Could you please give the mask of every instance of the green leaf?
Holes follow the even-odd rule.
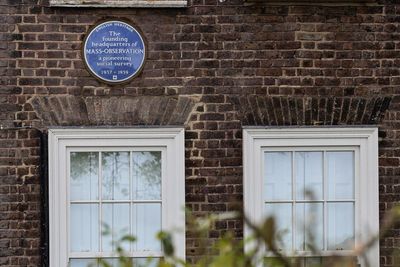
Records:
[[[121,238],[122,243],[123,242],[128,242],[133,243],[137,241],[136,237],[128,235],[127,235]]]
[[[174,254],[174,248],[171,234],[162,231],[158,233],[157,238],[161,241],[163,248],[165,256],[170,257],[172,257]]]

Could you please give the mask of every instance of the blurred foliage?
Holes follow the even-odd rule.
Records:
[[[126,257],[121,245],[123,242],[136,242],[135,238],[131,236],[127,236],[117,242],[118,263],[111,264],[104,260],[99,259],[99,266],[104,267],[131,267],[133,266],[142,267],[253,267],[261,265],[267,267],[355,267],[359,266],[356,261],[357,257],[361,258],[365,257],[365,253],[400,220],[400,206],[392,210],[382,221],[380,234],[370,238],[365,244],[360,245],[355,248],[354,253],[351,257],[345,257],[333,254],[328,257],[301,258],[291,258],[284,255],[279,248],[279,236],[276,236],[276,230],[275,219],[271,217],[266,219],[261,225],[256,225],[249,221],[245,216],[235,213],[227,213],[198,218],[195,217],[189,213],[187,216],[187,226],[192,236],[200,241],[199,250],[203,256],[194,263],[185,262],[183,259],[179,259],[174,256],[174,247],[172,241],[172,234],[165,232],[159,232],[158,237],[164,249],[164,257],[160,259],[148,259],[141,262],[133,262],[131,258]],[[230,231],[226,231],[222,237],[216,240],[213,244],[209,245],[209,232],[218,221],[231,220],[237,220],[239,219],[244,220],[245,224],[254,234],[251,238],[244,240],[239,239]],[[310,250],[313,254],[318,255],[319,251],[309,243]],[[253,249],[247,250],[244,249],[245,244],[252,244]],[[400,251],[395,251],[394,258],[398,257]],[[370,266],[366,261],[366,267],[377,267],[375,266]],[[266,253],[271,256],[265,258]]]

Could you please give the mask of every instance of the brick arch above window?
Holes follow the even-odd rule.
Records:
[[[368,97],[348,96],[277,96],[249,94],[243,95],[230,96],[230,101],[234,106],[243,125],[253,126],[258,125],[282,126],[299,125],[376,125],[381,121],[392,100],[392,96],[374,96]]]
[[[61,96],[36,96],[31,99],[30,103],[37,116],[41,121],[44,126],[65,126],[72,125],[76,126],[83,125],[118,125],[122,126],[141,125],[184,125],[188,119],[198,100],[197,98],[186,96],[143,96],[133,97],[127,96],[99,97],[93,96],[85,97],[69,95]]]

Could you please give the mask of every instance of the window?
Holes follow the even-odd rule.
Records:
[[[97,1],[87,0],[50,0],[50,5],[52,6],[85,7],[144,7],[172,7],[176,8],[181,7],[187,7],[187,0],[101,0]]]
[[[244,190],[245,212],[254,223],[261,222],[266,216],[275,216],[278,237],[281,241],[280,248],[286,255],[301,258],[305,267],[324,261],[324,256],[334,255],[353,256],[354,247],[368,240],[379,231],[378,214],[378,197],[377,128],[312,128],[244,128]],[[367,256],[370,266],[379,266],[379,249],[377,243],[369,252]],[[311,243],[321,252],[314,256],[310,248]],[[251,234],[249,229],[245,229],[245,235]],[[363,266],[362,258],[356,260]]]
[[[185,254],[184,225],[184,163],[183,129],[168,128],[104,129],[49,129],[49,192],[50,224],[50,266],[86,267],[100,257],[112,264],[116,263],[116,249],[119,244],[134,263],[145,261],[147,257],[163,257],[161,243],[155,238],[158,231],[163,230],[172,232],[177,256],[183,259]],[[138,240],[133,243],[118,243],[125,235],[134,235]]]

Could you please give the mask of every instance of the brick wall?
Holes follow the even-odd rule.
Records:
[[[15,66],[15,62],[14,58],[19,56],[14,41],[22,37],[16,33],[15,30],[19,18],[21,17],[8,15],[16,12],[15,6],[9,5],[10,1],[2,1],[0,3],[0,84],[1,88],[0,93],[0,115],[1,125],[6,126],[12,126],[14,119],[14,113],[21,109],[17,102],[15,95],[21,93],[21,89],[16,87],[16,78],[19,73]]]
[[[400,51],[399,14],[400,6],[387,1],[368,6],[299,6],[243,5],[241,0],[191,0],[187,9],[122,9],[62,8],[50,7],[47,0],[0,0],[1,23],[0,32],[0,70],[2,74],[0,96],[0,119],[3,126],[34,126],[45,132],[49,126],[70,125],[186,125],[186,204],[198,215],[242,208],[242,174],[241,125],[350,125],[371,124],[380,126],[380,210],[382,214],[400,200],[400,135],[399,131],[400,109]],[[39,188],[37,135],[33,131],[0,130],[0,266],[40,266],[42,237],[39,225],[41,196]],[[127,85],[109,86],[100,83],[85,70],[80,54],[81,43],[88,28],[100,20],[109,17],[129,19],[143,31],[148,43],[148,57],[142,74]],[[394,259],[391,255],[392,248],[400,248],[400,229],[397,225],[381,243],[381,266],[394,266]],[[235,231],[239,238],[242,234],[243,227],[240,221],[219,222],[210,233],[210,240],[217,238],[228,229]],[[190,260],[199,255],[198,240],[188,233],[187,253]]]
[[[0,266],[40,266],[40,255],[42,251],[42,246],[40,238],[42,234],[41,218],[42,214],[41,210],[42,204],[40,200],[41,194],[40,177],[39,173],[40,163],[40,140],[37,130],[10,130],[6,131],[2,130],[0,133],[1,142],[0,143]]]

